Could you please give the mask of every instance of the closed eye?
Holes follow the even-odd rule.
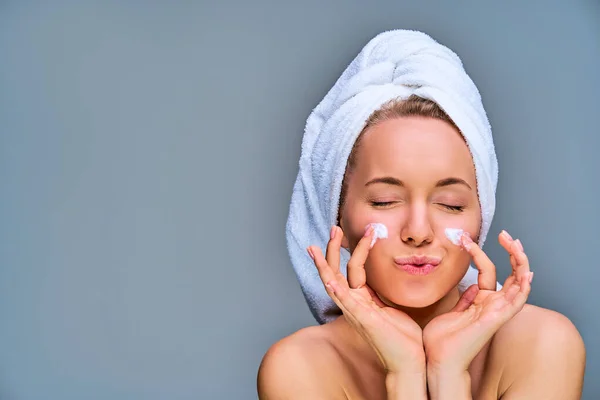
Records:
[[[438,203],[439,204],[444,207],[450,210],[454,211],[461,212],[464,210],[464,206],[454,206]]]
[[[457,212],[461,212],[464,210],[464,206],[454,206],[440,203],[436,203],[438,204],[449,210]],[[371,205],[375,207],[385,207],[395,203],[397,202],[377,202],[371,201]]]
[[[375,207],[384,207],[394,203],[396,202],[371,202],[371,205]]]

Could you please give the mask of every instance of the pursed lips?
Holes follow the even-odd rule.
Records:
[[[437,266],[440,263],[441,259],[437,257],[428,256],[424,255],[414,255],[406,257],[394,257],[394,262],[399,265],[412,265],[419,266],[429,264],[433,266]]]

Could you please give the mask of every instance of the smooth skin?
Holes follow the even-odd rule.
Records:
[[[521,242],[502,232],[497,239],[509,254],[512,272],[499,292],[495,290],[496,268],[482,250],[469,239],[478,233],[480,217],[474,170],[468,149],[457,131],[444,121],[416,117],[406,117],[383,122],[366,133],[342,213],[341,226],[334,228],[324,256],[316,245],[308,248],[328,293],[344,314],[329,324],[302,329],[274,344],[263,358],[258,375],[258,391],[260,399],[347,399],[351,398],[380,399],[464,399],[579,399],[582,387],[585,362],[585,349],[578,331],[567,318],[556,312],[525,304],[529,293],[532,275]],[[443,259],[437,269],[427,276],[410,276],[388,262],[393,255],[427,254]],[[456,286],[471,262],[479,269],[479,281],[460,296]],[[364,236],[364,227],[370,222],[384,222],[390,233],[389,238],[378,242],[369,250],[372,229]],[[470,234],[463,236],[461,248],[452,244],[443,236],[443,227],[460,227]],[[346,247],[351,253],[347,280],[339,269],[340,247]],[[439,180],[449,176],[459,177],[465,182],[438,186]],[[402,184],[389,179],[368,186],[364,183],[383,175],[396,177]]]

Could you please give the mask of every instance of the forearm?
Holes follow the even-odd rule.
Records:
[[[386,378],[387,400],[393,400],[403,399],[426,400],[427,398],[427,393],[426,372],[425,370],[421,373],[403,373],[388,373]]]
[[[472,400],[471,387],[471,379],[468,371],[443,371],[427,369],[427,382],[428,392],[431,400],[444,400],[448,399],[457,400]]]

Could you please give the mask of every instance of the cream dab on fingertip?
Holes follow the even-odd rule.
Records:
[[[460,239],[464,232],[465,231],[459,228],[446,228],[445,230],[445,234],[448,239],[454,244],[458,246],[462,245],[461,244],[461,240]]]
[[[371,223],[367,225],[366,229],[370,226],[374,227],[373,228],[373,236],[371,241],[370,248],[372,248],[378,239],[388,238],[388,232],[387,228],[384,224],[380,223]]]

